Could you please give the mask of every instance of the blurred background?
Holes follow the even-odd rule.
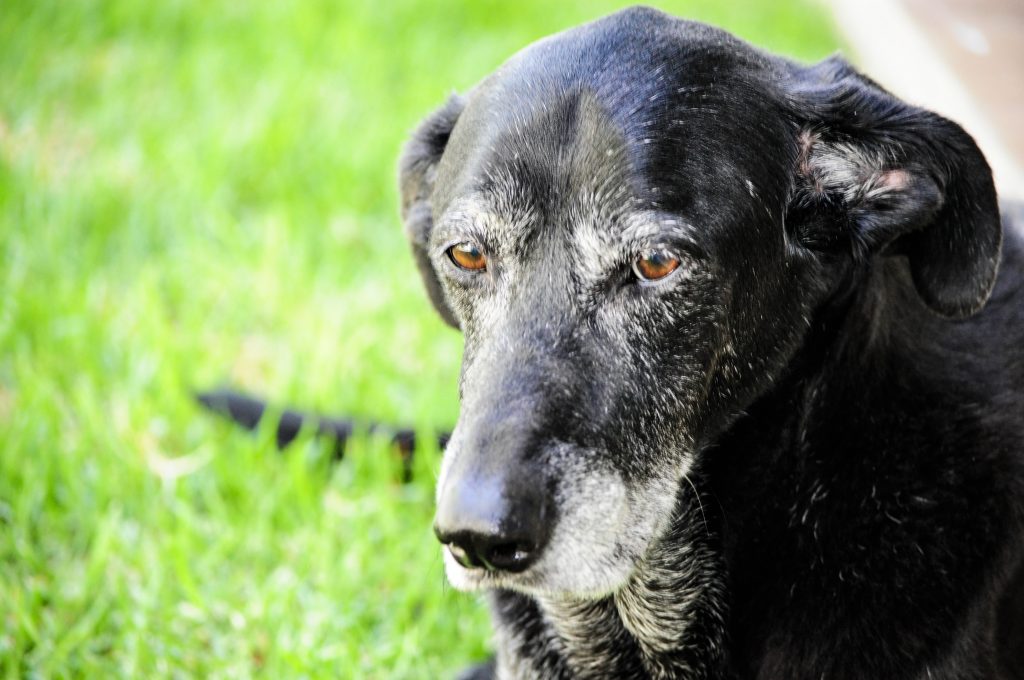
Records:
[[[402,484],[398,458],[386,440],[360,436],[339,465],[330,463],[330,447],[304,438],[279,455],[268,430],[251,437],[197,410],[193,390],[227,383],[293,406],[411,425],[426,433],[455,423],[461,338],[436,319],[421,289],[397,216],[396,159],[407,132],[454,90],[465,90],[528,42],[620,8],[618,1],[427,1],[2,0],[0,15],[0,676],[11,678],[130,677],[267,677],[440,678],[489,653],[489,627],[481,602],[446,587],[439,551],[430,530],[437,450],[418,450],[412,483]],[[653,3],[671,13],[720,25],[765,48],[805,60],[818,60],[841,46],[830,7],[803,0],[675,0]]]

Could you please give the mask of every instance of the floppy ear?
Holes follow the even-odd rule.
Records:
[[[837,57],[803,70],[790,94],[801,126],[795,198],[789,209],[799,239],[810,248],[822,250],[848,249],[855,257],[866,258],[876,253],[906,255],[917,292],[932,310],[949,317],[965,317],[979,310],[987,299],[996,278],[1002,237],[996,195],[989,166],[972,138],[960,126],[933,113],[903,103]]]
[[[401,214],[417,265],[432,303],[445,322],[458,329],[458,323],[448,304],[427,252],[427,246],[433,226],[433,220],[430,202],[438,163],[442,156],[453,128],[464,106],[464,100],[455,94],[444,105],[422,121],[403,148],[399,163],[399,177],[401,204]]]

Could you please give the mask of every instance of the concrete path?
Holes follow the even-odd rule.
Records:
[[[960,123],[976,139],[992,166],[1000,196],[1024,199],[1024,5],[1024,0],[830,0],[838,26],[855,53],[850,56],[867,74],[904,99],[933,110]]]

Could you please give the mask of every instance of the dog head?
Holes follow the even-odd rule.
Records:
[[[634,8],[539,42],[518,54],[464,97],[454,97],[416,130],[401,159],[402,213],[429,295],[443,318],[465,334],[460,416],[442,464],[435,529],[446,550],[448,578],[459,588],[506,587],[536,594],[599,596],[620,587],[670,520],[678,491],[706,445],[777,378],[800,347],[813,313],[876,257],[904,256],[921,299],[939,314],[961,317],[981,308],[994,281],[1001,234],[990,173],[974,142],[955,124],[899,101],[836,58],[808,68],[765,54],[719,30]]]

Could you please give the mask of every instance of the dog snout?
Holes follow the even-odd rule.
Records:
[[[536,483],[536,479],[482,478],[473,476],[460,480],[451,480],[439,499],[434,528],[435,535],[461,566],[472,569],[477,568],[491,571],[522,572],[536,561],[546,546],[549,535],[549,519],[542,484]]]

